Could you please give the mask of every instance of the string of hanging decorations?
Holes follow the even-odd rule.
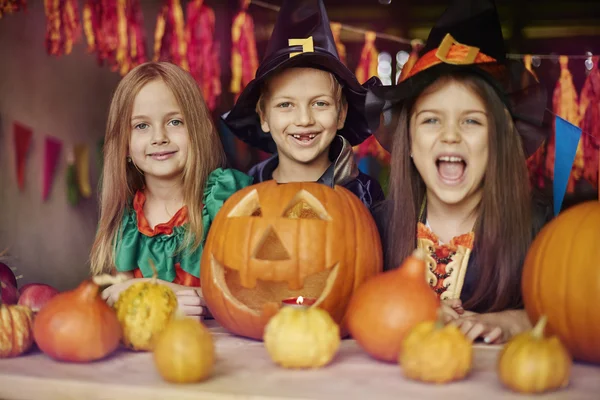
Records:
[[[411,39],[400,37],[395,35],[378,32],[374,32],[346,24],[340,24],[342,30],[365,35],[368,33],[373,33],[377,39],[382,39],[408,45],[414,48],[415,44],[422,45],[422,41],[419,39]],[[561,55],[555,54],[519,54],[509,53],[506,57],[513,59],[523,59],[531,56],[533,65],[537,68],[539,65],[539,60],[545,59],[558,61]],[[592,57],[594,56],[589,52],[584,55],[568,55],[567,57],[571,60],[579,59],[586,60],[586,66],[589,71],[593,68]],[[280,7],[261,0],[251,0],[251,4],[255,5],[262,8],[278,12]]]

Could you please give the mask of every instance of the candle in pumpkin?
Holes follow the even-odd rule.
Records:
[[[316,299],[312,298],[306,298],[302,296],[298,296],[298,297],[287,298],[287,299],[282,300],[282,305],[285,306],[300,308],[306,308],[312,305],[316,302]]]

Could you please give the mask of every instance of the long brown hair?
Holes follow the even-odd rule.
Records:
[[[225,164],[224,151],[206,105],[197,84],[190,74],[173,64],[164,62],[149,62],[136,67],[121,80],[114,93],[110,107],[103,151],[104,159],[100,191],[100,217],[98,229],[91,253],[91,271],[93,275],[114,271],[117,236],[125,210],[130,204],[135,193],[144,188],[144,177],[133,163],[126,162],[131,132],[131,120],[134,99],[142,87],[150,82],[158,79],[162,80],[173,93],[182,112],[189,136],[189,145],[188,156],[182,176],[184,203],[188,209],[188,227],[183,244],[193,250],[199,246],[203,237],[202,212],[202,201],[204,189],[208,175],[215,169]]]
[[[498,94],[484,79],[477,76],[464,74],[454,74],[441,77],[434,84],[444,80],[455,80],[472,89],[484,102],[488,111],[489,141],[490,152],[483,183],[483,195],[478,210],[478,221],[475,228],[475,244],[471,269],[476,266],[477,284],[473,294],[463,305],[467,309],[493,311],[521,307],[520,283],[522,263],[532,239],[532,203],[525,156],[521,141],[508,111]],[[388,200],[382,205],[384,213],[388,218],[383,230],[387,269],[396,268],[416,247],[416,229],[419,209],[424,199],[426,187],[410,157],[410,147],[409,122],[414,100],[403,105],[399,112],[392,153]]]

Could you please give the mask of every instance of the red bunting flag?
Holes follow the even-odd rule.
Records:
[[[215,15],[213,9],[204,4],[204,0],[191,0],[187,7],[187,20],[185,28],[185,34],[187,45],[187,53],[190,72],[200,87],[205,101],[208,107],[211,111],[216,108],[221,91],[219,55],[219,45],[214,41],[215,21]]]
[[[31,143],[32,133],[31,129],[17,122],[14,122],[13,129],[15,148],[16,171],[17,181],[20,190],[24,190],[25,178],[25,173],[26,157]]]

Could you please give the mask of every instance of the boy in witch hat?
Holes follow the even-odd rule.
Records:
[[[530,187],[526,162],[548,135],[550,114],[546,112],[547,92],[521,62],[507,58],[500,22],[494,2],[490,0],[454,0],[433,28],[419,58],[397,86],[372,88],[367,97],[367,113],[372,129],[379,125],[381,112],[391,111],[393,126],[377,130],[376,136],[382,146],[392,153],[388,199],[372,209],[382,237],[386,270],[395,268],[417,247],[427,252],[427,281],[444,304],[443,310],[447,320],[457,324],[470,340],[482,339],[487,343],[502,343],[531,326],[524,309],[520,285],[524,258],[535,234],[552,218],[551,203],[540,196],[535,196]]]
[[[364,113],[365,96],[369,87],[382,84],[376,76],[361,86],[355,76],[339,59],[327,14],[322,0],[284,0],[267,48],[266,54],[257,71],[255,79],[249,83],[239,97],[232,110],[223,116],[223,121],[236,136],[247,143],[274,155],[251,168],[249,172],[255,183],[273,179],[281,183],[299,181],[314,181],[330,186],[341,185],[355,193],[367,207],[385,198],[380,185],[375,179],[359,171],[354,158],[352,147],[361,143],[371,135]]]

